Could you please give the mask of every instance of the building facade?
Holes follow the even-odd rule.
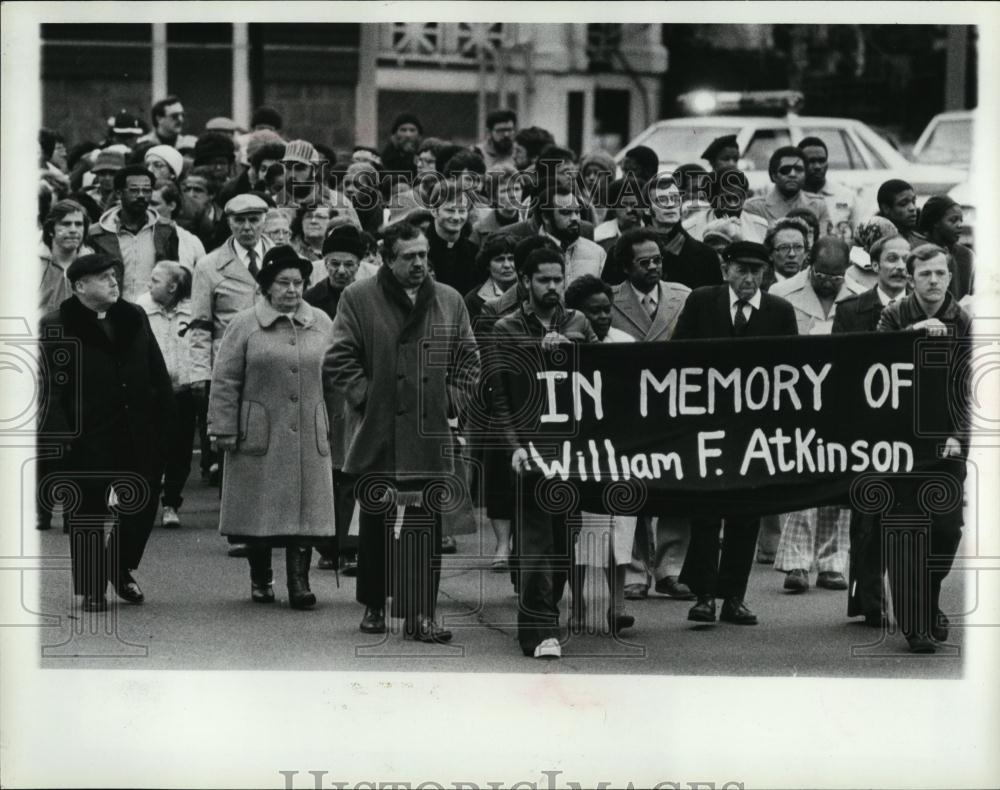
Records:
[[[668,66],[659,24],[534,24],[410,22],[386,24],[268,24],[236,23],[117,25],[47,24],[42,26],[43,123],[63,133],[69,143],[104,137],[104,120],[124,108],[146,119],[153,100],[172,93],[181,97],[188,113],[186,132],[199,133],[208,119],[222,114],[247,125],[254,107],[267,103],[283,111],[287,134],[342,148],[355,143],[374,145],[385,141],[393,117],[404,110],[418,113],[427,133],[468,145],[482,138],[486,113],[502,104],[519,112],[522,124],[547,127],[559,141],[581,152],[602,146],[612,151],[659,116],[661,79]]]

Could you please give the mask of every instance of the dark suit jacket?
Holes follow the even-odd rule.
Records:
[[[868,332],[876,330],[883,310],[883,306],[877,294],[877,288],[873,288],[861,294],[850,297],[837,304],[832,327],[832,333],[859,332]]]
[[[730,312],[729,289],[727,285],[699,287],[689,295],[674,330],[672,340],[718,338],[735,338]],[[753,310],[743,337],[797,335],[797,323],[793,306],[784,299],[762,292],[760,308]]]

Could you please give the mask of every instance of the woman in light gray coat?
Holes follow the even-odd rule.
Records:
[[[325,398],[322,371],[323,359],[332,342],[332,323],[328,316],[304,302],[302,296],[313,264],[299,257],[291,247],[282,245],[266,252],[258,280],[264,299],[234,317],[225,332],[213,372],[207,426],[218,448],[226,453],[219,532],[248,544],[252,600],[259,603],[274,602],[271,567],[271,547],[285,546],[289,601],[292,608],[305,609],[316,605],[307,580],[313,542],[334,536],[330,427]]]

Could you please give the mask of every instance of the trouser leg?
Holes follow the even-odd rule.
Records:
[[[846,571],[849,549],[849,530],[850,510],[837,506],[821,506],[817,510],[815,549],[818,572],[833,572],[842,574]]]
[[[745,596],[750,572],[754,561],[754,552],[760,526],[760,519],[748,520],[726,519],[723,531],[722,546],[716,592],[717,596],[723,598],[737,598],[742,600]]]
[[[211,465],[217,461],[221,462],[221,458],[225,453],[217,453],[212,450],[207,428],[207,409],[210,396],[210,382],[206,387],[205,397],[196,401],[196,416],[200,450],[200,469],[202,476],[207,476],[210,472]]]
[[[780,516],[776,515],[765,516],[761,520],[761,529],[758,537],[757,554],[758,559],[763,560],[773,560],[775,556],[781,535],[781,529]]]
[[[107,583],[107,573],[104,523],[108,516],[107,498],[110,481],[105,478],[71,478],[79,498],[75,508],[68,515],[72,576],[75,595],[105,595]]]
[[[885,565],[883,553],[883,537],[880,517],[875,514],[869,514],[851,511],[849,522],[849,570],[848,617],[869,615],[873,617],[881,615],[885,610]]]
[[[722,525],[721,520],[699,519],[692,519],[690,541],[679,579],[680,582],[685,584],[697,595],[715,595],[719,570],[720,532]]]
[[[519,557],[519,569],[518,639],[524,652],[528,652],[546,638],[559,638],[557,601],[554,585],[553,555],[555,551],[554,539],[556,527],[553,523],[558,517],[540,508],[535,502],[530,478],[518,485],[516,508],[516,539]]]
[[[387,568],[389,561],[387,550],[387,541],[391,536],[395,520],[395,508],[378,510],[366,509],[363,505],[359,515],[358,568],[356,584],[356,600],[367,607],[384,609],[387,592]]]
[[[812,568],[816,537],[817,507],[780,515],[781,532],[774,559],[774,570],[787,572],[798,569],[808,571]]]
[[[651,562],[651,558],[655,556],[652,517],[640,514],[636,519],[636,524],[631,557],[626,567],[625,585],[638,586],[648,588],[650,584],[649,566]]]
[[[690,519],[671,516],[658,516],[655,521],[655,542],[653,572],[654,579],[658,581],[670,576],[676,577],[680,572],[687,550],[690,539]]]
[[[166,433],[165,463],[162,505],[178,509],[183,502],[182,492],[190,473],[196,417],[196,402],[191,389],[175,392],[176,413],[174,421]]]
[[[403,509],[398,548],[398,582],[393,601],[393,616],[403,618],[409,622],[415,622],[418,616],[434,618],[440,582],[441,560],[442,527],[440,514],[423,507],[410,506]]]
[[[108,557],[109,571],[116,576],[125,571],[131,571],[138,568],[154,524],[160,489],[160,479],[146,479],[148,489],[140,507],[126,506],[130,512],[117,511],[108,545]]]

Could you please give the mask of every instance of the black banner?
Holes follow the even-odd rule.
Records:
[[[848,504],[852,482],[860,475],[885,475],[932,470],[939,462],[941,446],[961,422],[962,399],[956,395],[955,341],[911,332],[655,343],[574,345],[543,353],[537,345],[503,349],[506,357],[525,356],[515,366],[529,391],[516,405],[514,423],[534,469],[549,479],[572,483],[586,509],[625,512],[667,507],[678,515],[753,515],[793,511],[822,504]]]

